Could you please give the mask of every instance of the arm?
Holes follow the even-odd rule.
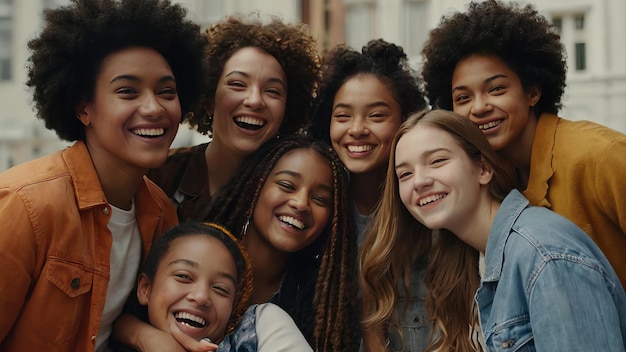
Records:
[[[529,294],[529,305],[530,321],[537,351],[624,351],[624,343],[620,323],[620,314],[623,318],[626,312],[624,292],[618,284],[616,292],[612,292],[597,265],[588,265],[590,261],[575,261],[568,258],[550,260],[539,274]],[[614,295],[622,301],[616,306]]]
[[[626,155],[626,136],[622,139],[611,143],[601,154],[593,171],[592,179],[594,182],[596,200],[603,212],[614,222],[616,226],[622,229],[622,233],[626,235],[626,203],[623,199],[623,196],[626,192],[626,184],[623,180],[624,173],[626,169],[626,158],[623,157]]]
[[[310,346],[292,319],[286,312],[276,305],[269,303],[258,305],[256,313],[256,327],[258,343],[258,352],[286,352],[288,351],[301,352],[313,351]]]
[[[37,251],[35,239],[30,220],[21,199],[12,191],[5,189],[0,189],[0,239],[0,287],[0,312],[2,312],[2,319],[0,319],[0,343],[4,340],[18,319],[33,280],[40,274],[35,272],[37,259],[36,255]]]
[[[183,333],[178,329],[170,329],[173,333],[162,331],[154,327],[132,315],[124,313],[115,321],[113,331],[113,338],[121,343],[139,351],[178,351],[183,352],[188,351],[193,352],[216,351],[217,345],[203,341],[198,341]]]

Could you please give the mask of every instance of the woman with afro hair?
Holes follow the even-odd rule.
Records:
[[[75,142],[68,149],[13,167],[0,175],[0,266],[0,312],[0,351],[104,351],[107,347],[114,321],[120,313],[134,285],[142,255],[148,251],[153,240],[177,223],[175,209],[162,190],[144,176],[147,170],[161,165],[166,159],[180,122],[197,101],[203,88],[206,64],[203,55],[206,43],[201,36],[199,27],[187,19],[185,9],[164,0],[73,0],[69,5],[45,11],[45,24],[38,36],[27,43],[31,53],[27,64],[28,78],[26,85],[33,90],[32,100],[38,117],[63,140]]]
[[[566,217],[584,230],[600,247],[615,269],[622,284],[626,283],[626,262],[623,258],[623,250],[626,246],[626,204],[623,200],[626,186],[622,179],[626,168],[626,135],[589,121],[571,121],[557,116],[564,91],[566,74],[565,51],[556,28],[532,6],[490,0],[483,2],[472,2],[466,12],[458,12],[443,18],[439,25],[432,30],[423,50],[424,63],[422,71],[428,96],[433,105],[459,113],[478,125],[494,149],[515,168],[519,188],[531,204],[546,207]]]
[[[262,18],[252,14],[247,16],[233,15],[207,28],[204,34],[208,43],[206,58],[210,64],[208,75],[204,77],[207,82],[207,89],[202,92],[202,104],[189,121],[200,133],[209,134],[212,141],[195,146],[173,149],[164,166],[149,171],[148,176],[163,189],[175,204],[180,221],[201,220],[205,217],[211,197],[234,176],[243,158],[253,153],[266,141],[279,135],[300,132],[308,122],[314,93],[319,77],[319,59],[313,37],[309,35],[306,25],[285,23],[277,17]]]

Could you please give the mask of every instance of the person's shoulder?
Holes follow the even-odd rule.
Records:
[[[58,151],[48,155],[16,165],[0,174],[0,187],[4,187],[19,188],[26,185],[42,183],[48,180],[53,180],[58,179],[60,175],[69,175],[67,167],[62,158],[62,151]]]

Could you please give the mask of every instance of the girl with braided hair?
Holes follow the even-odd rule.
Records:
[[[348,173],[330,146],[306,136],[300,135],[271,139],[246,160],[234,179],[214,197],[207,220],[221,223],[235,233],[247,247],[252,264],[254,287],[250,303],[274,302],[291,315],[315,351],[357,351],[360,340],[357,305],[356,268],[356,237],[351,225],[348,196]]]
[[[323,77],[314,111],[314,118],[310,131],[312,136],[331,144],[350,172],[350,208],[355,220],[359,245],[363,244],[365,232],[371,221],[372,214],[380,198],[388,161],[391,142],[402,122],[412,113],[426,108],[426,102],[420,90],[417,75],[408,64],[407,57],[402,48],[394,44],[379,39],[370,41],[360,52],[343,45],[335,48],[324,57],[322,68]],[[390,317],[399,322],[386,332],[389,336],[389,349],[420,351],[426,346],[430,330],[424,307],[425,287],[423,280],[426,268],[424,257],[429,247],[422,247],[410,254],[411,263],[394,277],[397,291],[401,293],[398,297],[397,311],[389,312]],[[366,340],[372,323],[365,321]]]

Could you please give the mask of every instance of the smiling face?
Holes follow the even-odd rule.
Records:
[[[452,82],[452,91],[453,111],[467,117],[481,128],[493,148],[498,151],[531,147],[537,120],[532,108],[540,98],[540,92],[535,87],[525,91],[517,74],[513,71],[497,56],[476,54],[459,61],[453,73]]]
[[[259,48],[253,47],[245,47],[235,52],[227,61],[217,84],[213,114],[213,143],[220,143],[237,155],[248,155],[257,150],[262,143],[277,135],[283,120],[287,96],[287,77],[279,62],[271,55]]]
[[[387,165],[392,141],[402,122],[402,113],[400,105],[393,96],[389,88],[375,75],[368,74],[354,76],[346,81],[337,92],[334,99],[330,129],[330,137],[333,147],[350,172],[354,174],[385,171]]]
[[[279,252],[292,253],[303,249],[312,243],[319,237],[329,221],[333,200],[332,175],[330,167],[324,158],[311,149],[295,149],[284,155],[277,163],[271,172],[262,189],[254,211],[248,236],[255,236]]]
[[[143,174],[145,169],[158,167],[166,160],[170,146],[176,134],[181,117],[181,109],[174,76],[166,60],[157,52],[152,49],[140,47],[131,47],[112,53],[104,59],[96,80],[93,101],[87,102],[77,110],[78,117],[85,126],[87,144],[94,163],[111,165],[118,172],[130,171]]]
[[[147,305],[150,324],[163,331],[170,332],[177,329],[197,340],[208,336],[212,341],[220,341],[223,337],[232,311],[238,279],[235,261],[226,246],[216,238],[203,235],[189,235],[173,240],[168,251],[160,261],[153,282],[149,281],[145,274],[140,275],[137,293],[139,301],[142,305]]]
[[[471,159],[453,138],[446,132],[430,126],[418,124],[399,139],[395,154],[395,169],[399,187],[399,194],[402,202],[412,216],[427,227],[433,229],[445,228],[457,234],[463,233],[463,229],[474,222],[479,213],[481,201],[489,197],[485,186],[491,181],[491,172],[483,167],[483,163]]]

